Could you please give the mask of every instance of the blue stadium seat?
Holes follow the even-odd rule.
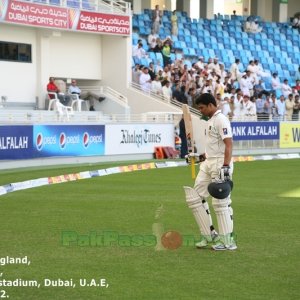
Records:
[[[196,36],[192,35],[191,36],[191,41],[193,42],[197,42],[198,40]]]
[[[170,55],[171,61],[175,61],[176,57],[175,53],[171,53]]]
[[[192,42],[192,48],[197,49],[198,47],[198,42]]]
[[[174,41],[173,46],[174,49],[177,49],[182,50],[181,42],[179,41]]]
[[[152,61],[156,60],[156,56],[155,52],[149,51],[148,53],[149,57]]]
[[[159,60],[161,64],[162,66],[163,64],[163,58],[161,53],[159,52],[157,52],[156,55],[156,60]]]
[[[178,35],[178,40],[181,41],[185,41],[185,36],[183,34],[179,34],[181,35]]]
[[[204,47],[204,43],[200,41],[199,40],[198,45],[199,49],[203,49]]]
[[[186,48],[187,46],[185,42],[186,41],[180,41],[182,49]]]
[[[190,42],[191,44],[191,36],[189,35],[185,35],[185,41],[186,43]]]

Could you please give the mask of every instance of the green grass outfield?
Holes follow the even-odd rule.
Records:
[[[191,211],[186,204],[182,185],[192,185],[189,167],[166,168],[111,175],[13,192],[0,197],[0,257],[29,257],[31,265],[10,265],[0,266],[0,280],[36,280],[41,287],[0,287],[0,300],[4,294],[11,299],[160,299],[286,299],[300,299],[300,279],[300,160],[286,160],[246,162],[236,163],[234,177],[235,188],[232,195],[235,220],[235,229],[238,236],[238,250],[221,252],[195,249],[189,242],[175,250],[155,250],[152,229],[154,222],[164,227],[164,231],[173,230],[181,235],[198,238],[198,230]],[[31,179],[106,168],[111,165],[94,165],[1,171],[0,185]],[[44,287],[44,279],[71,279],[76,287]],[[62,232],[69,232],[68,238],[74,238],[76,233],[79,239],[68,246],[62,244]],[[106,245],[93,246],[93,235],[98,235],[99,243],[101,234],[105,234]],[[107,287],[94,286],[92,280],[106,279]],[[86,279],[92,286],[81,288],[79,279]],[[113,240],[117,237],[118,242],[108,242],[109,234]],[[160,218],[154,218],[160,211]],[[63,242],[67,243],[65,234]],[[118,165],[132,164],[127,162]]]

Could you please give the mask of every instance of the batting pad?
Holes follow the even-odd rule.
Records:
[[[193,214],[196,221],[200,230],[202,236],[206,238],[209,241],[211,241],[211,235],[212,221],[210,213],[208,204],[205,200],[205,199],[200,197],[196,190],[190,187],[184,186],[184,189],[188,206],[192,209]]]
[[[231,202],[230,198],[220,199],[213,198],[212,202],[215,212],[218,224],[219,231],[219,235],[222,242],[226,245],[230,245],[231,243],[231,234],[233,231],[233,227],[232,210],[230,206],[229,206]]]

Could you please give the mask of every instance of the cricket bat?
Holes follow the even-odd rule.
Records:
[[[183,104],[182,107],[183,115],[185,126],[186,135],[187,143],[188,153],[190,153],[194,152],[194,140],[192,123],[192,119],[188,104]],[[191,157],[191,173],[192,179],[195,179],[196,175],[195,168],[195,157]]]

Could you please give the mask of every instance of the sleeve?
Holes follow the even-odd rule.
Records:
[[[217,118],[216,126],[219,133],[223,141],[226,138],[232,138],[232,131],[229,119],[225,116],[223,114],[219,114],[221,115]]]

